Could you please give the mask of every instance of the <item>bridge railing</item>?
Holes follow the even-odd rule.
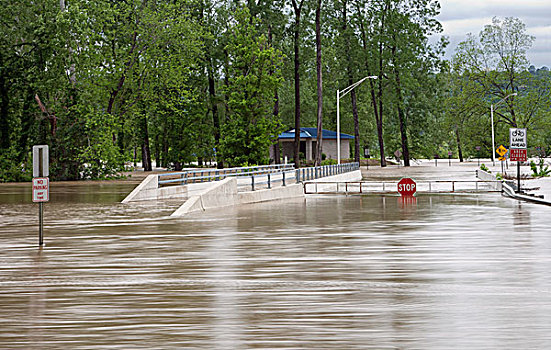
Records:
[[[356,193],[360,194],[397,193],[397,181],[386,181],[382,182],[366,181],[361,181],[357,182],[304,182],[304,194],[321,194],[344,193],[351,194]],[[501,181],[453,180],[435,180],[431,181],[418,181],[416,185],[416,191],[419,193],[465,193],[488,192],[501,192]]]
[[[159,187],[170,185],[184,185],[192,183],[198,183],[216,181],[222,180],[228,177],[242,177],[273,173],[279,173],[283,172],[294,171],[294,164],[277,164],[275,165],[264,165],[248,167],[244,167],[221,169],[193,170],[162,174],[158,174],[158,181]]]
[[[295,177],[297,182],[302,182],[340,174],[353,171],[360,169],[360,164],[356,162],[354,163],[346,163],[338,165],[329,165],[314,167],[304,168],[300,168],[295,170],[296,174]]]
[[[195,183],[218,181],[228,177],[238,177],[238,187],[245,187],[249,188],[253,191],[260,188],[270,188],[274,185],[280,183],[283,187],[290,183],[298,183],[358,170],[359,168],[359,163],[345,163],[345,164],[303,168],[295,169],[293,164],[261,165],[263,166],[231,168],[223,169],[191,170],[187,171],[162,174],[157,175],[159,187],[174,185],[184,185]]]
[[[252,191],[261,188],[264,184],[269,189],[276,183],[281,182],[283,187],[292,182],[297,183],[301,183],[305,181],[309,181],[326,177],[345,173],[357,170],[359,170],[360,164],[358,163],[344,163],[346,164],[334,165],[329,165],[314,167],[301,168],[282,172],[281,176],[274,177],[272,174],[251,175],[249,184]]]

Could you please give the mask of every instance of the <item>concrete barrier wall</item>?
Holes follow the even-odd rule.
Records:
[[[264,189],[255,191],[243,192],[238,193],[238,204],[247,204],[288,198],[303,197],[304,195],[303,185],[299,183],[300,184],[293,184],[270,189]]]
[[[185,203],[170,216],[182,216],[186,214],[199,211],[203,211],[209,209],[226,207],[235,205],[237,202],[237,182],[236,178],[227,178],[220,181],[207,183],[211,185],[201,191],[196,191],[194,195],[187,199]]]
[[[476,169],[476,175],[480,180],[487,181],[497,181],[497,180],[496,176],[492,174],[482,170],[478,169],[477,171]],[[489,182],[488,185],[495,190],[500,191],[502,191],[503,187],[501,182]]]
[[[270,189],[264,189],[255,191],[237,192],[237,178],[228,178],[221,181],[208,183],[209,187],[190,196],[188,200],[177,210],[170,216],[183,216],[190,213],[236,205],[256,203],[268,201],[286,199],[291,198],[304,197],[303,183],[294,184],[290,184],[286,186],[281,186]],[[340,182],[362,180],[361,171],[357,171],[336,175],[330,177],[319,179],[317,181]]]
[[[131,192],[121,203],[126,203],[134,201],[161,200],[179,198],[189,198],[196,195],[213,186],[213,182],[198,183],[176,186],[170,186],[158,188],[158,175],[150,175]]]
[[[136,201],[153,200],[157,199],[158,177],[157,175],[149,175],[124,199],[123,199],[122,203],[127,203],[132,201]]]

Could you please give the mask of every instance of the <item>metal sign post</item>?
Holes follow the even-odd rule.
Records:
[[[526,128],[510,128],[510,150],[511,160],[517,160],[517,181],[518,192],[521,193],[520,172],[520,161],[527,161],[526,153],[527,155],[527,133]]]
[[[501,163],[501,172],[503,175],[504,171],[504,166],[503,162],[506,160],[505,155],[507,154],[508,150],[502,145],[500,145],[496,150],[500,157],[498,158]]]
[[[49,201],[49,150],[47,145],[38,145],[33,147],[33,177],[32,198],[33,202],[39,203],[39,246],[43,246],[43,203]]]

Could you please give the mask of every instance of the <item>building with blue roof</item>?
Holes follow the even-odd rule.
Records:
[[[270,149],[270,159],[276,159],[278,153],[283,160],[286,156],[288,160],[293,158],[294,148],[295,129],[291,129],[280,134],[278,138],[278,143]],[[300,152],[304,154],[306,160],[314,160],[316,156],[317,144],[317,128],[305,127],[300,128]],[[323,129],[322,132],[322,153],[325,153],[327,159],[337,159],[337,132]],[[355,139],[351,134],[340,133],[341,151],[341,159],[350,158],[350,140]]]

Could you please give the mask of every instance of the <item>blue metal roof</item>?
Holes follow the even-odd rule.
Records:
[[[300,133],[300,139],[306,138],[306,139],[310,138],[317,139],[317,128],[302,127],[304,128],[300,128],[301,132]],[[333,131],[322,129],[322,139],[337,139],[337,132]],[[295,129],[291,129],[291,130],[281,133],[278,138],[281,139],[294,139],[295,135]],[[340,139],[354,139],[354,136],[344,133],[340,133]]]

